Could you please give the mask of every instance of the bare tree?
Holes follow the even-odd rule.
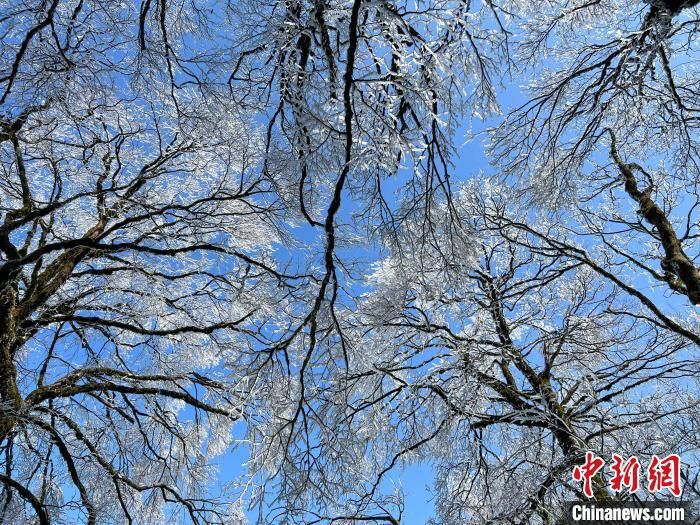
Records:
[[[58,0],[3,5],[0,89],[3,223],[0,230],[0,300],[2,508],[3,521],[161,523],[171,516],[202,524],[240,520],[235,491],[219,502],[209,491],[214,472],[210,457],[225,450],[233,421],[248,421],[250,436],[258,435],[269,417],[271,441],[279,438],[282,464],[292,465],[294,444],[306,434],[313,409],[311,369],[341,353],[347,369],[350,349],[340,321],[351,297],[340,285],[354,286],[355,262],[340,259],[336,251],[357,236],[388,232],[395,239],[405,217],[428,213],[438,197],[450,199],[451,135],[468,107],[493,108],[494,53],[502,52],[503,30],[485,28],[480,21],[501,16],[493,4],[478,10],[457,2],[436,2],[424,8],[417,4],[296,2],[195,3],[145,0],[133,6]],[[300,220],[321,234],[305,244],[314,257],[300,263],[274,249],[282,241],[290,250],[302,244],[285,224]],[[397,206],[381,184],[404,166],[414,171]],[[252,472],[267,475],[278,467],[253,462]],[[339,211],[346,194],[357,204]]]
[[[386,255],[366,284],[368,291],[341,317],[333,309],[328,315],[328,353],[307,352],[300,375],[303,403],[287,405],[293,424],[282,423],[283,434],[260,431],[260,455],[278,446],[282,457],[272,489],[283,496],[271,517],[301,516],[299,522],[400,522],[403,507],[400,495],[384,492],[389,473],[404,464],[429,460],[438,463],[437,523],[554,522],[564,500],[582,495],[570,471],[587,450],[647,457],[676,451],[686,457],[686,493],[694,492],[696,442],[684,430],[697,419],[695,387],[697,318],[686,302],[695,303],[694,239],[696,202],[693,48],[686,37],[695,31],[693,4],[640,3],[631,11],[627,2],[559,2],[541,4],[513,2],[505,9],[516,65],[532,79],[531,101],[510,113],[492,133],[491,155],[501,171],[486,189],[467,185],[461,203],[455,202],[456,186],[418,215],[406,216],[399,235],[384,237]],[[604,476],[596,479],[596,499],[627,498],[609,491]],[[659,165],[654,171],[634,162],[634,154]],[[297,417],[305,422],[295,436]]]
[[[10,523],[245,523],[247,516],[258,523],[399,524],[404,518],[403,494],[389,482],[403,464],[430,462],[437,472],[435,523],[553,523],[563,500],[581,495],[569,472],[589,449],[608,454],[683,454],[686,493],[697,492],[697,348],[700,338],[693,306],[700,302],[696,247],[698,195],[695,42],[696,2],[595,0],[532,2],[310,0],[211,2],[147,0],[131,5],[70,0],[28,1],[0,6],[0,414],[0,521]],[[463,126],[499,111],[501,81],[514,72],[526,75],[529,101],[504,116],[490,132],[494,175],[469,184],[454,163]],[[222,488],[216,458],[238,445],[249,457],[240,477]],[[626,498],[610,491],[603,476],[595,478],[595,499]]]
[[[114,5],[54,1],[4,5],[3,20],[0,139],[2,223],[0,227],[0,435],[1,471],[0,520],[4,523],[161,523],[172,518],[199,523],[224,523],[239,515],[234,501],[209,492],[216,472],[210,458],[225,451],[233,421],[246,419],[245,405],[255,386],[235,368],[225,369],[256,343],[264,308],[274,304],[282,308],[293,286],[271,257],[271,247],[278,237],[281,206],[257,168],[262,154],[259,134],[229,97],[217,98],[214,85],[197,95],[181,85],[172,88],[149,60],[175,61],[164,23],[158,40],[166,49],[154,53],[142,20],[148,7],[143,6],[140,31],[138,14]],[[167,21],[174,35],[180,18]],[[156,8],[166,18],[166,2]]]
[[[636,10],[615,2],[554,2],[545,13],[524,22],[520,45],[533,67],[542,74],[543,80],[532,87],[530,101],[512,111],[493,134],[492,152],[498,156],[509,181],[535,203],[566,210],[564,220],[573,219],[579,230],[598,240],[597,248],[605,253],[605,265],[618,277],[649,278],[652,286],[662,293],[683,294],[695,305],[700,301],[696,249],[692,246],[697,226],[697,91],[695,87],[696,60],[692,41],[697,30],[696,2],[641,2]],[[546,66],[537,60],[547,48],[554,61]]]
[[[361,318],[349,320],[363,347],[351,360],[354,368],[346,376],[328,380],[316,398],[325,429],[314,444],[320,472],[344,468],[357,486],[354,502],[359,505],[376,497],[390,471],[403,464],[430,459],[437,471],[435,523],[555,523],[567,499],[583,497],[581,486],[572,480],[571,471],[590,449],[604,457],[637,455],[644,463],[654,454],[695,454],[698,445],[681,428],[696,418],[698,400],[694,392],[697,367],[694,351],[698,335],[692,323],[646,317],[625,290],[597,271],[580,252],[561,249],[566,229],[540,218],[538,231],[526,225],[527,212],[508,201],[506,190],[495,188],[485,194],[472,185],[455,204],[480,237],[479,245],[466,248],[450,269],[442,268],[440,250],[414,257],[396,254],[382,261],[373,277],[374,289],[360,305]],[[365,463],[343,462],[333,440],[324,441],[321,436],[332,433],[354,449],[365,451]],[[603,477],[594,479],[595,499],[608,500],[628,495],[612,493]],[[401,502],[394,502],[394,519],[401,519]],[[690,480],[685,491],[697,490]]]

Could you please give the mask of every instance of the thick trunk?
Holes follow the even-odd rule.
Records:
[[[17,384],[17,373],[14,361],[14,355],[16,348],[16,337],[18,324],[16,303],[17,299],[16,289],[12,286],[7,286],[0,294],[0,444],[4,441],[12,430],[17,420],[17,414],[23,402]]]

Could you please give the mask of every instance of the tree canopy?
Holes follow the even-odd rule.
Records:
[[[565,501],[583,496],[570,471],[590,451],[641,458],[680,454],[684,499],[698,495],[700,295],[700,185],[699,3],[695,1],[523,0],[142,0],[127,3],[86,0],[2,0],[0,9],[0,523],[55,524],[404,524],[404,495],[389,482],[404,465],[424,464],[435,470],[433,525],[555,523]],[[594,480],[594,500],[666,497],[649,491],[616,494],[599,475]],[[463,147],[468,137],[489,163],[472,160]],[[232,457],[246,459],[234,476],[224,472]]]

